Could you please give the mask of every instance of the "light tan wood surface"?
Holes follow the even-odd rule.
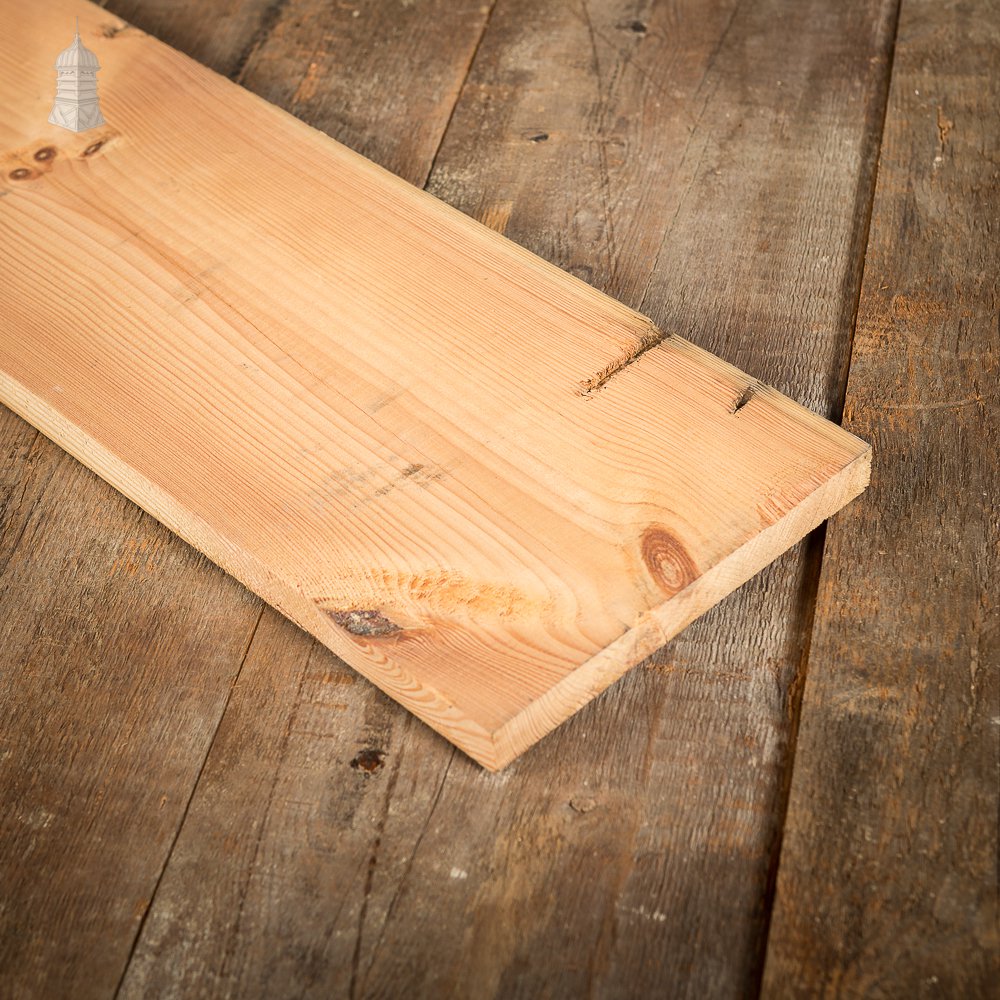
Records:
[[[29,8],[2,0],[7,28],[0,39],[0,387],[0,399],[263,597],[487,768],[506,763],[865,488],[870,450],[859,439],[519,247],[134,28],[108,33],[115,19],[99,8],[60,2]],[[107,126],[77,135],[47,124],[55,54],[68,43],[78,10],[84,41],[100,58],[99,91]]]

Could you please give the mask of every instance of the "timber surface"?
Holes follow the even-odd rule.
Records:
[[[115,43],[104,81],[104,110],[116,123],[82,136],[39,130],[51,68],[41,54],[71,7],[49,1],[0,37],[0,94],[9,110],[0,137],[6,147],[0,271],[6,334],[0,353],[0,399],[485,766],[500,769],[857,495],[867,485],[871,450],[865,442],[635,311],[135,28],[107,32],[101,7],[84,8],[83,32]]]
[[[770,995],[985,995],[996,970],[997,662],[997,427],[996,97],[984,83],[998,56],[995,7],[903,2],[898,36],[894,3],[402,3],[288,3],[120,3],[113,11],[157,35],[812,408],[838,418],[851,370],[847,421],[892,457],[876,460],[875,489],[829,529],[792,550],[501,775],[488,775],[10,413],[2,418],[0,574],[0,972],[10,996],[743,996],[757,993],[766,955]]]

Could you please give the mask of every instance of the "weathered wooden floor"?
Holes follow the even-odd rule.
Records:
[[[997,890],[1000,729],[1000,325],[1000,6],[986,0],[678,0],[667,2],[464,0],[108,0],[108,31],[97,55],[112,58],[117,15],[169,42],[579,276],[868,439],[876,448],[872,488],[850,507],[498,776],[485,772],[10,413],[0,412],[0,997],[497,997],[990,996],[1000,975]]]

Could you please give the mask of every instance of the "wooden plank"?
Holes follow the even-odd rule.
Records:
[[[0,970],[4,996],[108,996],[119,981],[260,614],[259,601],[7,409],[0,407],[0,880]],[[100,29],[112,35],[121,23],[108,13]],[[244,4],[239,11],[249,24],[254,4]],[[201,35],[219,44],[221,31]]]
[[[263,606],[257,599],[8,410],[0,407],[0,883],[0,979],[4,996],[109,996],[116,988],[168,854]],[[135,13],[142,26],[192,45],[210,40],[214,51],[194,50],[221,71],[232,65],[220,43],[220,24],[235,15],[233,4],[200,4],[181,15],[176,3],[145,3]],[[445,57],[438,49],[438,72],[408,83],[410,93],[437,88],[469,59],[460,50]],[[416,177],[426,172],[441,136],[439,131],[413,166],[397,158],[396,166]],[[384,62],[403,41],[375,33],[378,59]],[[113,36],[123,25],[110,11],[101,18],[101,31]],[[245,62],[245,83],[253,88],[257,55]],[[476,45],[480,26],[470,25],[467,52]],[[254,650],[267,640],[269,608]],[[286,647],[294,650],[298,630],[289,628]]]
[[[986,10],[904,0],[845,415],[848,426],[873,441],[877,458],[870,494],[829,530],[766,971],[766,993],[801,996],[994,996],[1000,977],[997,894],[1000,703],[1000,573],[997,499],[1000,495],[1000,405],[997,322],[1000,264],[995,226],[997,197],[996,112],[999,102],[1000,24]]]
[[[109,125],[81,136],[38,133],[48,67],[42,54],[66,10],[52,7],[24,16],[7,44],[9,66],[0,85],[13,111],[5,131],[6,308],[15,338],[5,346],[0,395],[17,410],[488,768],[501,767],[857,494],[868,481],[869,448],[841,429],[423,193],[141,33],[118,32],[102,85]],[[104,13],[89,9],[89,31]]]
[[[753,995],[758,981],[797,672],[809,624],[816,550],[797,548],[756,578],[501,775],[485,775],[422,726],[412,725],[325,650],[300,648],[295,666],[287,650],[301,633],[264,618],[122,988],[124,997],[186,995],[210,978],[222,993],[361,996],[403,992],[451,995]],[[638,306],[665,231],[658,272],[680,274],[669,295],[648,297],[649,309],[664,310],[707,287],[692,335],[744,356],[819,409],[838,409],[863,245],[894,15],[892,4],[736,5],[700,2],[667,7],[590,5],[603,83],[598,94],[590,32],[578,4],[501,3],[495,11],[431,178],[431,189],[598,284],[616,275],[618,293]],[[612,217],[608,225],[600,198],[604,141],[630,154],[609,160]],[[613,229],[653,243],[652,255],[609,247]],[[329,59],[331,93],[350,91],[354,69]],[[314,28],[329,38],[349,29],[332,8]],[[722,219],[730,242],[702,245]],[[783,183],[802,191],[801,199],[780,197]],[[437,17],[444,49],[449,19]],[[818,245],[831,260],[813,267]],[[334,107],[319,90],[313,106]],[[740,164],[720,179],[719,163]]]
[[[0,968],[4,996],[107,996],[117,985],[259,614],[258,601],[186,546],[172,543],[168,532],[21,421],[11,418],[0,423],[0,454],[5,458],[0,493],[0,876]]]
[[[208,3],[203,0],[112,0],[100,4],[110,12],[101,27],[103,35],[111,38],[127,23],[151,34],[218,72],[242,83],[245,70],[268,39],[287,4],[287,0],[240,0],[236,2],[218,0]]]
[[[415,185],[424,186],[493,4],[477,0],[413,0],[397,5],[344,3],[331,10],[328,0],[288,0],[266,41],[259,46],[240,77],[238,82]]]

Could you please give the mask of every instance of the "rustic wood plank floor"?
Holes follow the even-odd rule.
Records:
[[[774,995],[987,996],[997,977],[997,830],[1000,740],[998,287],[997,194],[1000,9],[992,2],[919,0],[698,0],[597,2],[302,0],[108,0],[108,59],[119,16],[185,51],[581,277],[874,442],[873,489],[500,775],[487,774],[9,412],[0,413],[0,997],[302,996],[639,997]]]

